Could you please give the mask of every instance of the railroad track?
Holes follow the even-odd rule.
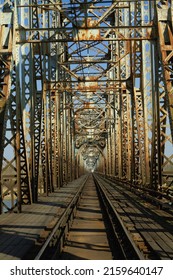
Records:
[[[106,199],[108,201],[112,204],[111,209],[115,208],[114,209],[115,214],[120,220],[128,231],[129,236],[133,239],[133,241],[136,245],[144,257],[144,259],[173,259],[173,217],[170,213],[169,209],[161,210],[155,205],[155,200],[153,205],[147,201],[145,201],[141,195],[137,195],[121,184],[120,185],[116,183],[101,177],[95,174],[95,179]]]
[[[105,224],[109,246],[112,255],[112,259],[170,259],[169,255],[167,255],[166,250],[160,249],[157,241],[153,241],[154,237],[150,237],[150,242],[147,241],[146,236],[148,236],[147,228],[151,221],[145,208],[142,213],[142,206],[139,206],[135,200],[128,192],[124,192],[120,186],[111,186],[109,182],[104,180],[99,175],[94,175],[93,189],[95,184],[97,193],[99,202]],[[69,204],[67,208],[63,213],[47,238],[43,244],[36,244],[35,250],[32,250],[32,256],[27,258],[32,258],[37,260],[42,259],[56,259],[61,258],[61,254],[65,246],[72,243],[68,239],[69,233],[75,221],[76,214],[79,207],[81,208],[82,199],[81,199],[87,188],[88,181],[89,179],[91,184],[91,175],[85,179],[85,180],[80,188]],[[146,224],[146,228],[141,234],[142,223]],[[163,250],[163,252],[158,255],[159,250]],[[98,254],[100,254],[100,247],[98,250]],[[93,249],[96,253],[96,248]],[[84,198],[84,203],[86,203]]]
[[[121,252],[120,259],[157,259],[159,258],[141,235],[139,231],[135,228],[134,223],[131,219],[130,215],[126,212],[129,212],[129,207],[127,204],[127,200],[122,193],[117,190],[109,187],[111,186],[107,184],[106,185],[105,181],[96,176],[95,175],[95,180],[101,197],[104,202],[104,206],[103,206],[106,210],[107,214],[107,218],[108,218],[111,224],[113,230],[118,238],[117,237],[119,247]],[[134,213],[134,206],[133,211]],[[132,208],[131,211],[132,214]]]

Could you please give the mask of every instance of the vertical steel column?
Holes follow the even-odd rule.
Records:
[[[140,88],[141,86],[141,42],[139,41],[132,41],[131,46],[130,53],[131,51],[131,71],[132,85],[131,89],[132,101],[132,135],[133,133],[132,142],[132,175],[132,182],[136,184],[138,184],[142,183],[141,172],[141,168],[139,144],[140,139],[139,139],[137,123],[138,107],[136,103],[135,102],[135,87]],[[141,3],[137,2],[135,2],[130,5],[130,24],[133,25],[140,25],[141,21]],[[137,37],[137,34],[138,35],[136,30],[134,30],[132,36]]]
[[[132,64],[131,75],[133,74],[132,98],[132,107],[135,106],[132,109],[133,116],[132,117],[133,123],[132,121],[133,127],[133,141],[134,143],[133,148],[134,166],[132,178],[134,183],[141,184],[145,185],[148,180],[146,178],[146,174],[149,170],[149,164],[148,157],[146,154],[148,151],[148,146],[146,150],[146,143],[148,143],[148,135],[146,135],[146,119],[144,105],[144,93],[143,89],[144,89],[142,81],[142,55],[143,51],[142,46],[142,42],[137,40],[132,43],[131,48],[132,56],[131,60]],[[141,12],[143,7],[141,2],[135,2],[131,7],[131,24],[133,27],[133,24],[139,26],[141,25],[142,18],[141,17]],[[139,35],[138,31],[134,31],[133,36],[138,37]],[[143,32],[143,37],[146,34]]]
[[[153,43],[154,42],[145,40],[146,41],[142,41],[142,82],[141,82],[143,94],[144,98],[143,97],[144,113],[144,119],[145,141],[145,160],[144,158],[146,172],[145,173],[145,182],[146,186],[149,186],[150,182],[151,169],[151,139],[153,123],[152,122],[152,110],[153,98],[152,98],[154,87],[154,78],[153,74],[154,74],[153,68],[154,64],[153,59],[154,59],[153,50]],[[144,1],[142,2],[141,3],[141,17],[143,20],[145,24],[152,25],[153,27],[153,19],[154,11],[153,6],[154,8],[153,2],[149,1]],[[152,32],[151,31],[147,34],[151,36]]]
[[[122,133],[123,137],[122,141],[123,145],[122,152],[123,170],[122,176],[124,177],[122,178],[128,181],[131,181],[131,138],[131,117],[130,110],[131,112],[130,104],[131,102],[130,97],[130,93],[126,90],[122,90],[121,97],[122,95]]]
[[[2,57],[0,60],[0,215],[3,211],[3,202],[5,194],[4,188],[5,178],[3,178],[4,160],[4,154],[5,146],[6,134],[7,114],[9,103],[10,92],[11,82],[12,77],[11,76],[11,72],[13,68],[12,48],[13,32],[12,28],[8,28],[8,34],[7,38],[4,38],[4,34],[6,27],[5,27],[7,23],[5,19],[5,14],[8,19],[8,15],[9,14],[12,18],[12,12],[10,13],[6,13],[2,11],[0,11],[1,20],[0,21],[0,52],[2,53]],[[3,21],[2,19],[4,19],[4,23]],[[8,41],[6,40],[8,37]],[[3,54],[4,51],[4,56]]]
[[[56,116],[57,130],[56,141],[57,145],[56,145],[57,171],[57,185],[59,189],[62,186],[63,182],[63,176],[62,157],[62,144],[61,144],[63,140],[61,133],[62,134],[61,120],[62,102],[62,91],[58,88],[60,83],[61,86],[61,80],[63,79],[62,75],[62,71],[60,68],[60,64],[58,63],[62,61],[62,57],[61,44],[60,42],[57,42],[55,46],[55,79],[58,83],[59,84],[56,84],[55,98],[57,115]],[[60,12],[57,10],[54,16],[54,27],[61,27],[62,25]],[[57,39],[61,39],[63,37],[59,33],[55,35],[56,40]]]
[[[158,68],[159,77],[158,84],[158,94],[159,98],[158,103],[158,136],[160,139],[158,145],[158,160],[160,163],[160,175],[158,169],[158,183],[156,187],[157,189],[158,185],[166,184],[168,188],[168,186],[172,184],[173,180],[172,172],[173,164],[173,157],[171,152],[173,141],[173,74],[172,76],[173,68],[173,45],[172,6],[172,1],[155,1],[155,22],[157,29],[157,38],[156,51],[159,55]]]
[[[43,92],[43,87],[42,64],[42,48],[40,44],[35,44],[37,45],[32,44],[32,57],[33,61],[32,88],[31,111],[31,168],[31,178],[32,194],[33,202],[36,202],[38,199],[38,191],[39,167],[40,155],[41,133],[41,124],[42,114]],[[32,0],[32,5],[30,9],[30,17],[31,23],[30,21],[31,28],[36,29],[36,32],[32,36],[34,40],[40,40],[40,35],[38,29],[42,26],[39,17],[39,13],[36,0]]]
[[[111,134],[110,119],[111,115],[110,110],[111,109],[109,105],[107,105],[106,115],[105,116],[107,120],[107,133],[108,131],[107,136],[108,134],[107,142],[107,146],[106,144],[107,150],[107,175],[111,175],[112,171],[111,173],[112,158],[111,153],[112,148],[111,143],[111,139],[112,135]],[[108,102],[110,102],[109,96],[108,98]]]
[[[118,178],[122,178],[122,129],[121,124],[122,124],[121,120],[122,120],[121,108],[122,104],[121,99],[121,84],[122,83],[118,82],[114,84],[115,88],[115,100],[114,104],[115,108],[115,174]],[[118,28],[115,34],[114,39],[115,37],[114,48],[114,54],[115,58],[117,61],[116,66],[114,69],[114,79],[117,80],[121,80],[121,52],[119,42],[115,39],[119,38],[119,32],[121,32]],[[115,26],[120,27],[120,21],[121,21],[119,8],[115,10],[115,17],[114,22],[115,20]],[[119,5],[117,2],[117,6]]]
[[[75,164],[75,133],[74,129],[75,131],[74,116],[74,110],[72,107],[71,114],[71,143],[72,147],[71,145],[72,153],[71,151],[72,163],[72,179],[73,181],[76,177],[75,172],[76,167]]]
[[[1,102],[3,103],[0,122],[2,130],[0,135],[1,155],[0,169],[1,191],[1,212],[3,211],[13,210],[17,207],[18,212],[21,212],[21,205],[31,203],[30,188],[28,173],[26,153],[23,123],[23,117],[20,86],[21,85],[20,74],[20,47],[16,46],[16,42],[19,38],[19,33],[15,31],[18,27],[18,23],[16,2],[12,10],[11,3],[5,3],[4,7],[2,8],[1,15],[2,24],[0,21],[1,28],[4,32],[0,34],[1,38],[0,47],[2,54],[2,61],[0,58],[0,87],[2,98]]]
[[[0,213],[4,212],[3,211],[3,207],[8,208],[4,202],[5,195],[9,193],[8,188],[5,183],[6,179],[3,173],[5,172],[4,163],[4,157],[5,157],[4,153],[6,146],[6,129],[8,114],[10,103],[9,98],[10,100],[10,90],[12,81],[12,77],[11,73],[13,68],[14,61],[12,55],[12,48],[13,32],[12,28],[6,28],[7,23],[5,17],[6,17],[13,26],[12,19],[12,12],[7,14],[5,10],[0,12],[0,52],[2,53],[2,57],[0,60]],[[8,35],[6,38],[4,35],[8,30]],[[13,193],[12,196],[12,207],[14,206],[13,201]]]
[[[67,94],[65,90],[63,93],[62,110],[62,158],[63,174],[63,183],[67,183],[67,178],[68,174],[67,169],[67,124],[66,107],[66,98],[67,100],[66,94]]]

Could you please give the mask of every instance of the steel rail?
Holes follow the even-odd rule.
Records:
[[[50,234],[34,259],[35,260],[40,260],[42,256],[46,250],[57,231],[58,231],[64,222],[64,220],[67,224],[67,222],[70,218],[78,201],[83,189],[88,178],[88,176],[87,175],[82,185],[69,204],[65,211],[60,218]],[[60,233],[58,238],[61,238],[61,234]],[[58,246],[58,241],[57,239],[56,245]]]
[[[137,187],[133,184],[129,182],[125,182],[122,180],[118,179],[114,177],[109,176],[106,178],[103,179],[108,182],[115,188],[119,191],[121,192],[123,191],[118,188],[120,187],[125,184],[126,190],[130,191],[134,193],[139,196],[141,196],[146,200],[155,205],[158,205],[160,209],[161,209],[165,211],[169,210],[167,208],[169,205],[170,211],[171,207],[173,209],[171,206],[173,206],[173,196],[170,196],[169,194],[169,190],[167,190],[168,195],[161,191],[152,190],[152,189],[142,186],[138,185]],[[116,185],[114,184],[117,183],[119,184],[119,187]],[[166,201],[162,201],[162,198],[166,199],[164,200]]]
[[[136,255],[140,260],[144,260],[145,259],[144,256],[138,248],[134,241],[130,235],[129,231],[128,231],[119,215],[114,206],[112,202],[105,191],[104,186],[100,181],[96,175],[93,175],[93,176],[98,187],[102,192],[113,212],[120,225],[132,247]]]

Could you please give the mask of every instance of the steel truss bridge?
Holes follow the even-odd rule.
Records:
[[[56,188],[61,188],[64,184],[77,178],[86,172],[97,172],[145,191],[150,190],[153,196],[158,196],[158,193],[169,194],[173,187],[173,24],[173,2],[169,0],[132,1],[112,0],[0,0],[0,193],[1,211],[16,211],[21,212],[23,204],[30,204],[37,201],[40,194],[48,194]]]

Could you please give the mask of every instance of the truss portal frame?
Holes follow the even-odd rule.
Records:
[[[173,9],[171,0],[163,1],[114,1],[106,0],[82,1],[68,0],[64,1],[48,0],[0,0],[0,121],[0,176],[1,198],[1,213],[4,209],[21,211],[21,205],[38,201],[38,194],[53,192],[55,188],[60,187],[65,183],[86,172],[96,170],[106,175],[115,177],[119,180],[139,186],[143,186],[156,190],[165,184],[169,189],[172,185],[173,155],[172,151],[173,131],[173,77]]]

